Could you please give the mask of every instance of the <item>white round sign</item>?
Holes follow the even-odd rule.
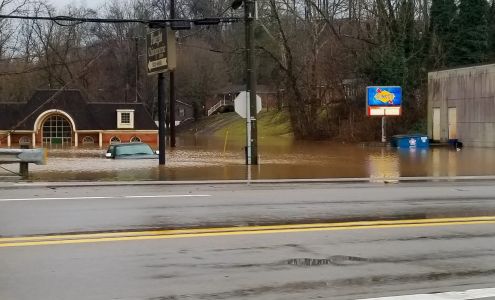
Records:
[[[235,112],[237,112],[242,118],[246,118],[247,116],[247,103],[249,103],[249,98],[250,94],[249,92],[241,91],[238,96],[235,98],[234,103]],[[258,114],[260,112],[262,107],[261,98],[258,94],[256,97],[256,109]]]

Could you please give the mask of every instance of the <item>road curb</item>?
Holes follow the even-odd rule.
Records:
[[[167,186],[196,185],[233,185],[237,184],[248,185],[283,184],[306,184],[318,183],[322,184],[329,183],[347,184],[358,183],[383,184],[396,183],[419,182],[445,182],[468,181],[495,181],[495,176],[459,176],[435,177],[409,177],[387,178],[332,178],[310,179],[270,179],[248,180],[216,180],[194,181],[93,181],[95,182],[83,181],[53,182],[30,182],[26,181],[10,182],[0,182],[0,189],[30,188],[47,187],[70,187],[101,186],[158,186],[162,185]]]

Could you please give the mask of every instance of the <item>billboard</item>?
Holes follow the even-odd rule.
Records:
[[[396,116],[401,115],[402,94],[402,90],[400,86],[371,86],[367,88],[367,116]]]

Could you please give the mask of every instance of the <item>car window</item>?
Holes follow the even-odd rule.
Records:
[[[152,155],[154,154],[152,150],[148,145],[144,144],[136,144],[134,145],[116,146],[115,149],[115,156],[138,155]]]

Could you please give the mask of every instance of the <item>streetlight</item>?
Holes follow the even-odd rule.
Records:
[[[244,17],[245,21],[245,37],[246,59],[246,88],[249,95],[249,109],[247,109],[246,128],[247,126],[247,142],[246,163],[249,165],[258,165],[257,144],[257,129],[256,84],[255,59],[254,44],[255,10],[255,0],[234,0],[231,5],[232,10],[238,9],[244,2],[244,7],[245,13]]]

